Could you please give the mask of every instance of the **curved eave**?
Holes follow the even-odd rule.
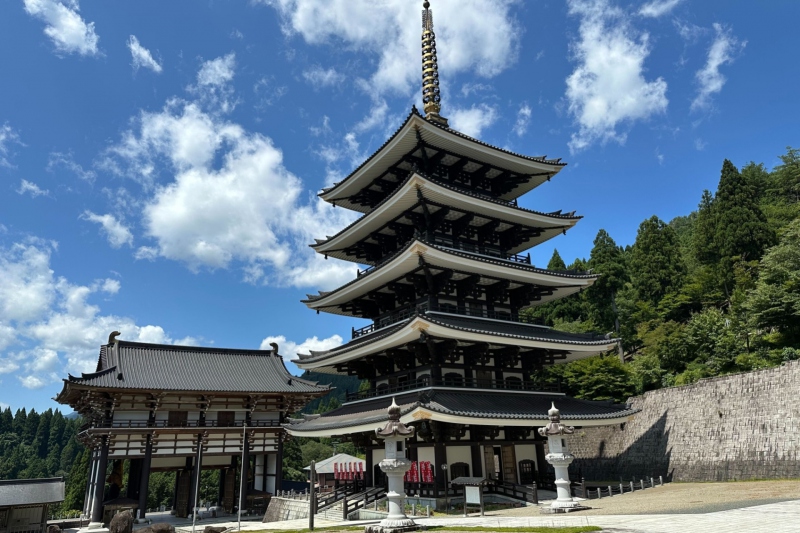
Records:
[[[311,245],[318,253],[349,261],[355,261],[352,257],[345,254],[343,250],[369,237],[372,232],[398,217],[418,203],[420,193],[426,200],[470,213],[495,219],[510,224],[545,229],[540,236],[529,239],[509,252],[514,254],[542,243],[573,227],[582,217],[576,216],[541,213],[466,194],[415,173],[408,179],[389,197],[374,209],[326,241]]]
[[[555,294],[543,297],[537,304],[544,303],[567,296],[592,285],[598,276],[593,275],[567,275],[536,268],[520,263],[449,249],[415,240],[397,254],[394,259],[372,270],[343,286],[320,297],[302,300],[310,309],[343,314],[337,308],[387,284],[418,268],[420,256],[430,266],[509,280],[520,283],[551,287],[559,289]]]
[[[530,329],[531,333],[527,335],[475,331],[471,329],[448,326],[436,319],[437,314],[441,316],[446,314],[432,313],[412,318],[402,327],[393,331],[387,335],[381,335],[380,331],[373,333],[375,339],[372,343],[367,340],[353,347],[347,345],[322,354],[302,355],[295,363],[299,368],[327,373],[337,373],[336,365],[359,359],[367,355],[403,345],[418,340],[422,331],[433,337],[475,343],[504,344],[517,346],[528,349],[539,348],[566,352],[566,359],[559,361],[565,363],[605,352],[616,347],[618,339],[606,339],[591,341],[551,339],[544,334],[537,336],[536,330],[544,332],[550,329],[532,325],[519,325]]]
[[[423,420],[430,420],[448,423],[466,425],[479,425],[526,427],[533,425],[545,426],[549,421],[547,415],[541,415],[526,417],[510,417],[506,418],[495,416],[480,417],[473,414],[468,416],[442,413],[427,407],[415,406],[400,417],[400,421],[406,425]],[[376,427],[376,422],[367,422],[338,428],[323,428],[314,430],[312,425],[306,430],[303,423],[283,425],[289,434],[299,437],[327,437],[341,435],[348,435],[374,431]],[[593,417],[562,417],[563,421],[571,426],[594,427],[620,424],[631,421],[637,411],[630,409],[621,411],[616,416],[612,415],[603,418]]]
[[[415,128],[418,128],[423,141],[434,148],[439,148],[502,168],[521,175],[540,174],[546,175],[535,176],[526,184],[521,185],[501,197],[507,200],[516,198],[538,186],[561,170],[566,165],[558,160],[549,160],[521,155],[498,148],[445,127],[434,124],[425,119],[413,110],[406,121],[391,138],[357,169],[346,178],[334,186],[321,192],[319,196],[326,201],[362,212],[370,209],[363,206],[349,205],[343,201],[357,193],[393,165],[402,156],[414,149],[418,142]]]

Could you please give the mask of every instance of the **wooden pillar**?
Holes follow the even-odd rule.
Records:
[[[365,450],[365,483],[366,487],[374,487],[373,464],[373,451],[370,447]]]
[[[141,466],[142,460],[140,459],[129,459],[128,480],[126,490],[126,497],[130,499],[138,500],[138,497],[140,486]]]
[[[447,472],[442,470],[442,465],[447,464],[445,443],[441,440],[437,439],[434,445],[434,452],[435,466],[436,472],[434,473],[437,491],[445,491],[447,487]]]
[[[138,495],[139,501],[139,519],[144,518],[146,513],[149,489],[149,477],[151,468],[152,454],[152,435],[148,434],[146,438],[145,455],[142,460],[141,467],[139,491]]]
[[[109,448],[109,436],[102,437],[102,442],[99,453],[95,478],[94,496],[92,504],[91,516],[90,518],[91,522],[101,522],[103,517],[103,505],[106,472],[108,460]]]
[[[90,466],[87,478],[87,484],[85,492],[83,515],[88,517],[91,511],[92,503],[94,482],[97,466],[97,451],[92,447],[90,455]]]
[[[192,480],[190,496],[191,505],[190,508],[190,512],[194,513],[196,508],[199,504],[200,492],[199,490],[200,486],[200,475],[202,471],[202,456],[203,436],[199,434],[196,441],[197,449],[194,467],[192,471]]]
[[[276,465],[275,482],[275,492],[282,490],[283,464],[283,440],[280,435],[277,441]],[[283,421],[283,417],[281,414],[281,424]]]
[[[243,442],[244,451],[242,464],[240,484],[240,492],[242,504],[246,510],[247,503],[248,483],[250,461],[249,444],[249,434],[245,432]],[[240,509],[241,512],[244,509]]]
[[[471,451],[472,473],[470,474],[474,477],[483,477],[483,462],[484,460],[480,445],[471,445],[470,449]]]

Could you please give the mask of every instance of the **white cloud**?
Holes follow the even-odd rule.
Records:
[[[17,376],[23,387],[34,390],[39,389],[43,387],[47,384],[44,380],[39,377],[31,375],[23,376]]]
[[[20,372],[18,379],[26,388],[38,388],[59,380],[65,370],[73,373],[93,371],[96,362],[98,347],[105,342],[110,332],[116,330],[122,332],[121,338],[132,341],[166,343],[175,342],[160,326],[150,325],[138,326],[132,318],[101,314],[99,307],[90,303],[90,299],[102,292],[111,296],[120,290],[119,281],[111,279],[100,280],[87,286],[72,283],[62,277],[57,277],[50,266],[51,255],[55,249],[55,244],[33,239],[26,242],[17,243],[9,248],[0,248],[0,349],[4,352],[0,358],[0,374]]]
[[[746,41],[741,43],[732,35],[730,29],[717,23],[713,24],[716,36],[709,50],[705,66],[696,73],[696,79],[699,87],[697,95],[691,105],[691,110],[694,111],[707,108],[711,105],[711,96],[720,92],[726,82],[726,78],[720,71],[720,66],[734,62],[736,54],[746,46]]]
[[[204,62],[199,71],[197,77],[197,83],[201,86],[222,86],[232,81],[235,73],[235,53],[230,53],[228,55]]]
[[[618,125],[648,118],[654,114],[665,112],[668,102],[666,97],[667,83],[661,78],[649,82],[644,79],[644,62],[650,53],[647,33],[639,33],[633,30],[625,13],[605,0],[569,0],[569,13],[580,17],[579,39],[571,44],[573,58],[578,63],[575,70],[567,79],[566,97],[569,111],[579,126],[579,131],[573,134],[569,145],[572,152],[578,151],[597,141],[605,143],[611,139],[624,144],[626,133],[617,131]]]
[[[270,342],[279,344],[279,354],[288,360],[297,360],[299,353],[307,354],[311,351],[326,351],[337,347],[343,344],[343,338],[338,335],[334,335],[328,338],[320,339],[316,336],[307,339],[301,344],[292,341],[288,341],[285,336],[268,336],[261,342],[260,350],[271,350]]]
[[[0,126],[0,167],[13,167],[9,160],[9,144],[13,143],[20,144],[19,136],[7,123]]]
[[[57,168],[61,167],[65,168],[73,173],[81,179],[91,182],[95,181],[96,175],[94,171],[84,169],[81,165],[74,161],[72,154],[70,153],[53,152],[49,156],[47,170],[51,172],[55,172]]]
[[[104,233],[105,233],[109,243],[114,248],[119,248],[125,245],[132,246],[133,242],[133,235],[129,228],[120,222],[117,218],[110,214],[99,215],[87,210],[82,214],[80,218],[94,223],[100,224]]]
[[[150,51],[142,46],[138,40],[134,35],[130,35],[129,39],[127,44],[132,56],[132,66],[135,73],[141,67],[147,68],[157,73],[162,73],[162,65],[157,62],[153,57]]]
[[[526,133],[529,125],[532,114],[532,110],[530,106],[526,103],[520,107],[517,115],[517,119],[513,129],[516,135],[520,137]]]
[[[76,53],[86,56],[99,55],[98,42],[99,38],[95,31],[93,21],[87,24],[78,13],[79,9],[78,0],[24,0],[25,12],[47,23],[44,32],[52,41],[58,52],[69,53]]]
[[[484,129],[491,126],[495,122],[498,117],[496,108],[490,106],[486,104],[477,104],[468,109],[456,109],[451,112],[449,118],[450,124],[453,129],[472,137],[478,138]]]
[[[315,66],[303,72],[303,77],[316,88],[319,88],[340,85],[346,79],[345,75],[338,72],[333,68],[325,69],[318,65]]]
[[[101,291],[111,295],[118,293],[121,288],[121,284],[118,280],[108,279],[103,280],[99,287]]]
[[[639,15],[646,17],[657,18],[669,13],[684,0],[652,0],[641,7],[639,11]]]
[[[158,249],[154,247],[144,246],[140,246],[136,251],[134,255],[135,259],[140,260],[145,260],[154,261],[158,257],[159,253]]]
[[[404,0],[385,0],[378,2],[367,0],[260,0],[276,9],[283,16],[285,34],[298,34],[310,44],[333,44],[378,57],[376,70],[371,74],[369,85],[379,93],[396,92],[407,94],[411,88],[417,86],[420,78],[420,44],[421,26],[420,17],[421,3]],[[494,77],[515,61],[521,32],[509,12],[516,0],[439,0],[434,4],[435,26],[439,62],[443,76],[448,77],[464,71],[473,71],[481,77]]]
[[[305,190],[301,181],[284,167],[282,153],[268,137],[247,130],[208,108],[210,100],[204,90],[212,91],[232,75],[233,55],[204,63],[196,86],[191,92],[198,97],[194,102],[172,97],[160,112],[142,112],[131,129],[107,153],[114,166],[136,177],[152,194],[144,201],[142,225],[156,245],[139,248],[134,256],[141,259],[153,259],[158,256],[185,263],[191,270],[241,267],[245,281],[285,285],[330,287],[350,280],[355,267],[334,261],[326,261],[307,247],[314,237],[333,233],[353,220],[355,215],[345,210],[334,209]],[[156,185],[155,178],[162,168],[171,177],[166,184]]]
[[[22,179],[19,187],[16,192],[21,195],[25,194],[29,194],[33,197],[41,196],[45,196],[49,195],[49,191],[45,189],[41,189],[38,185],[29,181]]]
[[[694,143],[695,147],[695,149],[699,151],[703,151],[706,147],[707,143],[700,138],[696,138]]]

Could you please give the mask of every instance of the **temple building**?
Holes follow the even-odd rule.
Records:
[[[401,421],[417,428],[407,447],[409,458],[433,474],[434,482],[407,484],[406,493],[440,497],[451,478],[482,475],[502,484],[518,485],[534,482],[544,469],[545,440],[534,429],[548,423],[548,411],[553,401],[572,426],[593,426],[623,423],[635,412],[624,406],[573,399],[532,379],[546,365],[569,362],[615,349],[619,340],[601,335],[564,333],[527,320],[519,311],[572,295],[592,285],[598,277],[588,272],[550,271],[534,266],[526,250],[566,232],[582,218],[573,212],[538,212],[518,206],[517,198],[554,178],[565,165],[560,159],[519,155],[456,132],[442,115],[432,14],[426,1],[423,12],[422,54],[424,116],[414,107],[402,125],[375,153],[345,179],[319,194],[335,206],[363,213],[358,221],[311,246],[323,256],[365,265],[354,280],[332,291],[311,295],[303,302],[312,310],[370,320],[368,325],[352,330],[352,341],[332,350],[301,355],[297,366],[306,370],[355,376],[369,382],[369,389],[351,395],[341,409],[292,421],[286,426],[292,435],[313,437],[338,435],[366,449],[367,485],[377,484],[384,445],[375,439],[375,427],[382,422],[393,397],[401,410]]]
[[[83,514],[94,523],[106,522],[114,510],[124,508],[138,510],[138,517],[144,517],[147,504],[149,474],[155,471],[176,471],[174,508],[176,516],[185,517],[191,513],[200,470],[217,469],[221,471],[216,501],[229,513],[238,508],[240,495],[244,510],[263,507],[267,496],[281,488],[283,422],[311,400],[327,393],[330,388],[290,376],[274,343],[272,351],[226,349],[138,343],[118,340],[113,332],[107,345],[101,346],[96,372],[66,379],[56,401],[70,406],[87,420],[78,435],[79,440],[93,451]],[[129,482],[123,488],[123,471],[127,461]]]

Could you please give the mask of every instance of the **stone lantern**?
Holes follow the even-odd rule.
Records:
[[[388,490],[387,494],[388,506],[388,516],[376,526],[369,526],[365,527],[365,533],[395,533],[418,530],[418,526],[405,513],[404,475],[410,469],[412,462],[405,457],[405,439],[414,435],[414,428],[405,426],[400,420],[400,408],[393,399],[388,411],[389,415],[389,422],[383,427],[375,430],[376,435],[379,439],[383,439],[385,444],[385,458],[378,465],[388,478]]]
[[[586,508],[574,500],[571,495],[568,468],[575,458],[569,451],[565,436],[574,433],[574,427],[561,425],[560,420],[560,411],[551,402],[551,409],[547,412],[550,422],[547,426],[537,429],[540,436],[548,438],[549,453],[545,457],[546,461],[554,467],[556,479],[557,499],[553,501],[550,508],[555,512],[567,512]]]

